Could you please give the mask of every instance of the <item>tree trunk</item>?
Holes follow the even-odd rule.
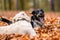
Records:
[[[6,0],[4,0],[4,10],[6,10]]]
[[[11,10],[11,0],[8,0],[9,4],[9,10]]]
[[[15,0],[15,5],[17,11],[18,9],[18,0]]]
[[[48,0],[50,7],[51,11],[55,11],[54,6],[54,1],[52,0]]]
[[[34,6],[33,6],[35,10],[37,8],[36,4],[37,6],[37,0],[33,0]]]
[[[60,0],[57,0],[58,11],[60,11]]]
[[[23,11],[24,7],[24,0],[21,0],[21,8]]]

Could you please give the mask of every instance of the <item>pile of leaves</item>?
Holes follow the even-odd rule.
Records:
[[[0,33],[0,40],[60,40],[60,17],[56,17],[58,18],[45,18],[43,27],[41,28],[35,27],[34,30],[35,30],[37,34],[36,37],[32,37],[31,35],[31,37],[27,34],[22,35],[18,34],[8,34],[10,35],[5,34],[1,35]],[[1,25],[5,25],[5,23],[1,22],[0,23]]]

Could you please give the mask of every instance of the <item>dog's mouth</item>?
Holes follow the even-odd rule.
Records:
[[[40,15],[37,16],[39,17],[44,17],[44,15],[42,14]]]
[[[44,17],[44,15],[42,14],[37,14],[37,17]]]
[[[38,19],[42,24],[44,20],[44,18],[40,17],[39,17]]]

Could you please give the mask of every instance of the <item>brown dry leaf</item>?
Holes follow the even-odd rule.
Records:
[[[29,35],[27,34],[23,35],[22,35],[21,39],[22,37],[22,40],[28,40],[29,39]]]
[[[51,18],[50,21],[51,24],[57,19],[55,18]]]
[[[44,37],[49,37],[49,35],[45,33],[41,35]]]
[[[11,38],[13,39],[9,39],[12,40],[17,40],[17,38]]]
[[[4,22],[0,22],[0,26],[6,26],[8,24]]]

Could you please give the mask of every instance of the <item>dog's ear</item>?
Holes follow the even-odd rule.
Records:
[[[35,15],[35,11],[36,10],[32,11],[32,14]]]
[[[43,12],[41,13],[44,13],[44,10],[42,9],[39,10]]]

